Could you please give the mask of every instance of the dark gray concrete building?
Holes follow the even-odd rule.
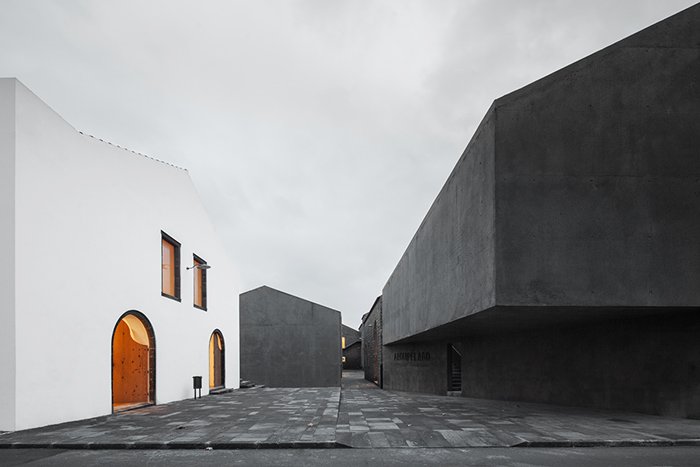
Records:
[[[382,298],[380,295],[373,304],[369,312],[362,317],[362,323],[360,327],[360,331],[362,338],[362,351],[363,367],[366,380],[374,382],[382,388],[382,369],[383,365],[382,356],[383,349],[382,340]]]
[[[361,341],[359,340],[348,346],[343,350],[343,370],[361,370],[362,368],[361,345]]]
[[[361,353],[361,339],[360,332],[345,325],[342,325],[342,343],[343,369],[349,370],[362,368]]]
[[[627,410],[681,417],[700,417],[700,5],[696,5],[504,97],[493,103],[386,284],[381,299],[383,388],[441,394],[456,390],[469,397],[526,401]],[[365,343],[365,370],[376,368],[367,352],[369,341]],[[367,379],[377,379],[377,369]]]
[[[266,286],[240,294],[240,373],[243,380],[270,387],[327,387],[340,386],[342,371],[341,336],[341,313],[337,311]]]

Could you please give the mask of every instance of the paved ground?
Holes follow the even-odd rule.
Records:
[[[449,467],[453,466],[504,467],[598,467],[603,466],[626,467],[697,467],[700,456],[700,447],[646,447],[550,448],[491,448],[485,449],[477,448],[359,449],[268,449],[246,450],[118,450],[0,449],[0,464],[4,467],[20,466],[43,467],[92,467],[96,465],[107,467],[137,466],[198,467],[242,466],[249,467],[286,467],[293,466],[316,467],[357,467],[361,466],[382,467],[430,466]]]
[[[639,446],[700,446],[700,420],[674,419],[638,414],[590,410],[533,404],[488,401],[468,398],[424,395],[384,391],[363,380],[360,372],[344,372],[342,392],[340,388],[258,388],[237,390],[229,393],[176,402],[93,419],[16,432],[0,434],[0,448],[129,449],[183,449],[312,448],[344,447],[363,448],[458,448],[527,446],[532,447]]]

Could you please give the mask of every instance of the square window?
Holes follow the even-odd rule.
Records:
[[[162,286],[161,295],[170,298],[180,301],[180,244],[171,237],[161,231],[162,235]]]
[[[196,255],[193,255],[194,279],[194,307],[207,311],[207,298],[206,269],[197,266],[206,265],[206,261]]]

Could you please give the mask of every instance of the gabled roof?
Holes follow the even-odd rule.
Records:
[[[240,294],[242,297],[246,295],[252,294],[253,295],[267,291],[286,296],[292,299],[301,301],[305,302],[322,307],[328,310],[333,311],[337,313],[342,313],[339,311],[331,308],[291,294],[286,292],[284,292],[266,285],[261,286],[250,290]]]
[[[132,153],[164,164],[168,165],[175,168],[187,171],[187,169],[168,162],[163,160],[158,159],[141,153],[133,150],[128,149],[96,137],[82,132],[83,131],[78,131],[78,133],[86,137],[88,137],[98,141]]]

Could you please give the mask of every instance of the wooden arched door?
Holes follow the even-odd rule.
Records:
[[[223,388],[225,385],[225,373],[224,369],[225,359],[225,350],[223,336],[219,330],[215,330],[211,336],[209,344],[209,389]]]
[[[112,340],[112,400],[113,412],[121,411],[155,403],[155,338],[150,323],[144,315],[135,311],[130,311],[121,316],[114,330]]]

